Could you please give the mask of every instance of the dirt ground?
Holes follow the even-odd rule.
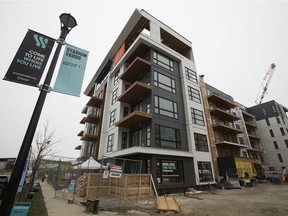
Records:
[[[244,188],[240,189],[224,190],[205,191],[201,194],[189,196],[179,195],[174,195],[180,206],[180,213],[173,213],[169,212],[163,213],[157,213],[156,205],[152,202],[141,203],[138,209],[136,209],[124,212],[119,212],[115,215],[156,215],[174,215],[180,216],[184,215],[195,216],[240,216],[244,215],[255,216],[288,216],[288,185],[273,185],[269,183],[262,183],[255,187]]]

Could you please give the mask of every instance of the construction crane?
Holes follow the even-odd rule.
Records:
[[[271,80],[274,72],[275,70],[276,65],[273,62],[270,66],[263,79],[263,81],[261,85],[261,89],[262,91],[261,96],[257,98],[255,102],[258,104],[261,104],[265,95],[267,92],[268,87]]]

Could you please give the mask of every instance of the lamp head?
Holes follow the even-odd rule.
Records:
[[[61,27],[61,29],[64,28],[68,29],[69,31],[76,26],[77,26],[77,22],[75,18],[69,13],[70,14],[66,13],[64,13],[60,15]]]

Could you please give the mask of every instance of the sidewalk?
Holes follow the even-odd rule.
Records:
[[[50,185],[45,181],[46,182],[40,182],[41,187],[44,198],[44,199],[48,213],[49,216],[60,216],[71,215],[86,216],[90,214],[85,212],[85,207],[80,206],[76,204],[68,204],[68,201],[60,198],[54,198],[54,192],[55,194],[53,187]]]

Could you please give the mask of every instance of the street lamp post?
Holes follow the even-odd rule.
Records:
[[[39,87],[40,93],[32,115],[18,155],[15,165],[10,178],[10,181],[5,191],[2,203],[0,207],[0,216],[9,216],[12,209],[17,191],[25,165],[33,139],[37,126],[47,93],[51,91],[50,83],[53,75],[60,52],[62,47],[65,43],[66,36],[67,36],[71,29],[77,25],[76,19],[71,15],[66,13],[60,14],[61,29],[61,33],[59,38],[57,41],[58,44],[49,68],[43,85]]]

